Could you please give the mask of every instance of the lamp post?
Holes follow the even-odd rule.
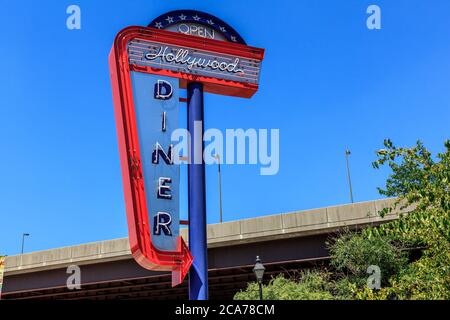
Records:
[[[350,191],[350,195],[351,203],[353,203],[354,202],[353,197],[352,186],[350,173],[349,164],[349,157],[351,153],[350,150],[347,149],[345,152],[346,157],[346,161],[347,171],[349,187]]]
[[[224,222],[223,221],[222,201],[222,196],[221,177],[221,162],[220,155],[216,153],[215,157],[218,161],[218,179],[219,197],[219,201],[220,219],[220,223]]]
[[[260,300],[263,300],[262,285],[263,276],[265,271],[265,268],[261,262],[259,256],[257,256],[255,265],[253,269],[254,274],[255,273],[259,287],[259,296]]]
[[[22,238],[21,254],[25,253],[24,252],[24,246],[25,238],[26,236],[30,236],[30,234],[28,233],[23,233]]]

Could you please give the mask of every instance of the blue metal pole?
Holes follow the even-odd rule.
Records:
[[[208,281],[206,219],[205,168],[203,158],[203,151],[204,147],[203,140],[204,119],[203,100],[203,84],[194,82],[195,83],[189,83],[187,88],[188,106],[187,114],[188,116],[188,127],[191,137],[188,171],[188,191],[189,213],[189,248],[194,258],[189,274],[189,296],[190,300],[208,300]]]

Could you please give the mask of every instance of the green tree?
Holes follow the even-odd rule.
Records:
[[[397,198],[394,205],[378,213],[382,216],[399,208],[408,213],[399,215],[397,220],[386,223],[380,226],[366,228],[360,233],[345,233],[335,239],[330,246],[331,265],[334,269],[334,273],[316,271],[305,273],[298,279],[286,279],[280,275],[263,288],[266,299],[446,299],[450,299],[450,152],[450,141],[445,141],[445,150],[434,158],[419,140],[413,148],[398,148],[389,140],[385,140],[383,149],[377,151],[377,159],[373,164],[374,168],[379,168],[384,165],[388,165],[392,172],[387,181],[384,189],[380,188],[379,193],[385,196]],[[382,273],[382,288],[378,290],[370,290],[366,284],[367,277],[366,270],[369,265],[378,265]],[[247,289],[236,294],[235,299],[258,299],[257,284],[249,284]],[[413,260],[407,254],[413,250],[421,254]]]
[[[384,279],[383,288],[378,291],[373,291],[364,286],[359,286],[352,281],[353,296],[358,299],[384,299],[388,298],[405,299],[450,299],[450,230],[449,226],[450,198],[450,141],[445,141],[445,151],[436,155],[435,159],[419,140],[413,148],[398,148],[389,140],[385,140],[383,149],[377,151],[377,159],[373,164],[374,168],[379,168],[384,165],[388,165],[392,172],[387,181],[384,189],[379,189],[380,194],[390,197],[397,197],[394,205],[378,213],[382,216],[398,208],[408,209],[406,214],[401,214],[397,220],[375,227],[364,229],[361,235],[354,235],[367,243],[378,243],[376,247],[380,246],[383,241],[400,250],[421,250],[419,258],[406,264],[402,261],[398,264],[394,262],[394,268],[390,268],[380,261],[380,269],[389,277]],[[340,253],[344,255],[353,253],[351,243],[356,240],[352,238],[343,244]],[[331,263],[339,267],[345,263],[338,264],[339,258]],[[383,256],[386,258],[393,257],[385,250]]]
[[[382,293],[401,299],[450,299],[450,166],[450,141],[445,141],[445,152],[439,153],[434,160],[431,154],[419,140],[413,148],[396,148],[390,140],[385,140],[384,144],[385,148],[377,152],[378,159],[372,164],[376,168],[387,164],[393,172],[387,180],[385,189],[378,189],[381,194],[390,197],[397,197],[394,206],[383,211],[382,216],[398,207],[405,208],[410,208],[409,212],[395,221],[380,226],[376,228],[368,228],[362,233],[368,238],[388,239],[405,247],[416,248],[422,248],[422,256],[417,260],[412,262],[390,279],[390,287],[384,288]]]
[[[388,279],[392,276],[396,274],[406,266],[408,261],[407,252],[395,245],[387,239],[379,237],[374,237],[368,238],[362,235],[351,232],[347,232],[333,240],[332,244],[329,247],[331,258],[331,265],[336,271],[340,273],[340,277],[345,277],[353,283],[360,287],[366,286],[368,277],[367,270],[369,266],[374,265],[378,266],[381,270],[381,282],[383,286],[388,284]]]

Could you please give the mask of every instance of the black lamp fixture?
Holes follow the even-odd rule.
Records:
[[[255,265],[253,269],[253,271],[255,274],[257,281],[259,285],[259,292],[260,300],[263,300],[262,289],[262,283],[265,270],[265,268],[260,259],[259,256],[257,256]]]

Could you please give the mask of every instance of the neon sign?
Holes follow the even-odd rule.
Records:
[[[212,70],[217,70],[224,71],[232,73],[244,73],[243,69],[238,68],[239,58],[235,58],[233,62],[221,61],[199,57],[191,56],[189,49],[185,49],[181,48],[175,50],[167,46],[165,47],[161,47],[157,49],[157,53],[149,52],[144,55],[145,59],[150,60],[154,60],[159,59],[163,63],[175,63],[183,65],[187,65],[187,69],[191,71],[196,68],[208,68]]]
[[[241,56],[212,52],[202,49],[185,47],[174,45],[162,45],[159,43],[137,39],[130,41],[128,48],[129,63],[138,66],[165,69],[187,74],[196,75],[201,75],[214,78],[254,84],[258,85],[261,65],[261,60],[257,58],[252,58]]]
[[[179,233],[179,167],[174,161],[173,147],[170,142],[171,133],[178,126],[179,89],[188,87],[188,100],[191,104],[188,128],[199,114],[193,111],[201,107],[203,91],[224,95],[249,98],[258,90],[261,63],[265,50],[248,46],[236,32],[222,21],[207,14],[187,10],[171,15],[158,17],[149,27],[128,27],[117,33],[109,58],[117,130],[131,252],[135,260],[146,269],[172,271],[172,285],[179,285],[188,273],[194,258]],[[203,206],[204,192],[197,192],[193,177],[203,186],[202,169],[196,171],[189,179],[189,232],[195,246],[193,250],[198,253],[197,276],[191,276],[190,280],[205,283],[206,261],[201,251],[206,251],[206,220],[202,220],[201,225],[192,224],[199,217],[205,217]],[[190,27],[189,35],[182,24],[211,25],[208,33]],[[189,287],[195,295],[204,297],[204,291],[199,291],[197,283]],[[160,30],[166,28],[182,28],[187,32],[176,32]],[[198,235],[201,239],[200,247],[195,239]],[[199,205],[199,211],[190,205]],[[209,35],[214,35],[214,39],[210,39]],[[193,90],[197,90],[193,99]],[[199,227],[196,234],[193,229]],[[190,200],[194,195],[197,200]]]

